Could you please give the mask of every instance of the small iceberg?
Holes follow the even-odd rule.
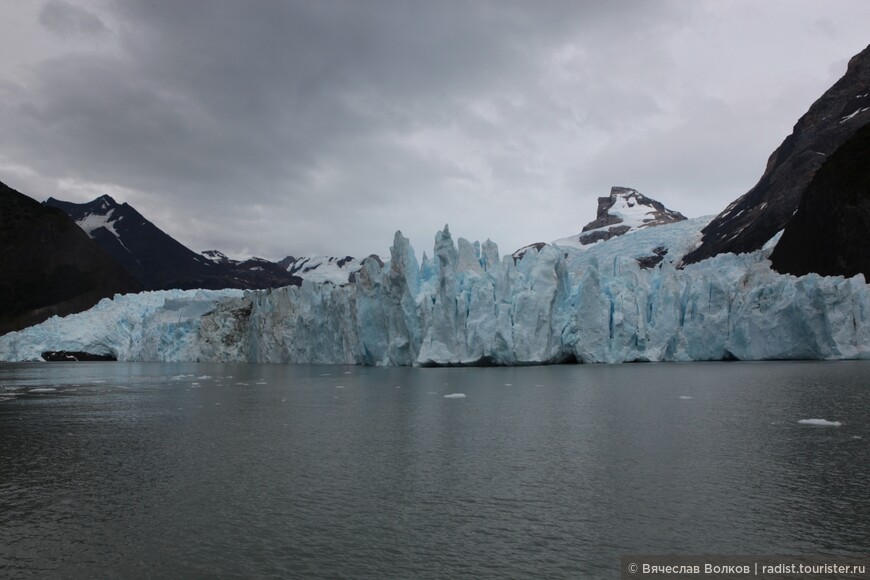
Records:
[[[843,424],[838,421],[831,421],[823,419],[812,418],[810,419],[802,419],[797,421],[799,424],[821,426],[835,427],[839,427]]]
[[[692,396],[682,395],[681,395],[677,398],[684,400],[689,400],[693,398]]]
[[[464,398],[467,396],[463,393],[454,393],[445,395],[444,394],[444,398],[452,399],[457,398]]]

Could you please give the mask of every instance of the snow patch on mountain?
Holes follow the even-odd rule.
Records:
[[[850,120],[856,116],[870,109],[870,107],[863,107],[847,115],[843,116],[839,122],[841,124],[846,122]]]
[[[75,223],[91,237],[93,237],[93,232],[97,229],[104,228],[116,237],[120,237],[114,226],[115,219],[113,219],[114,209],[110,209],[107,214],[90,214]],[[120,215],[117,219],[121,219]]]
[[[633,228],[639,228],[647,225],[654,220],[655,209],[639,202],[636,195],[632,193],[625,194],[617,194],[613,203],[607,211],[608,214],[615,216],[621,220],[618,222]]]
[[[286,268],[289,273],[314,283],[330,283],[338,285],[347,284],[352,273],[357,272],[361,266],[361,260],[348,256],[342,258],[326,256],[309,256],[297,258],[290,256],[277,263]]]
[[[218,264],[225,264],[231,261],[227,256],[218,250],[206,250],[201,252],[201,255],[209,261]]]

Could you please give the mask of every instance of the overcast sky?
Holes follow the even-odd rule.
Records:
[[[401,228],[419,253],[431,251],[435,232],[448,222],[455,237],[498,242],[502,254],[535,241],[549,241],[577,232],[595,216],[596,200],[614,185],[630,186],[691,217],[717,213],[756,183],[769,155],[813,101],[844,73],[848,59],[870,43],[870,1],[549,1],[201,0],[36,0],[3,3],[0,13],[0,180],[41,201],[50,196],[82,203],[105,193],[131,205],[194,251],[217,248],[234,257],[320,254],[387,255],[395,231]]]

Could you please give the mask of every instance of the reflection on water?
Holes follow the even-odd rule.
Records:
[[[96,576],[458,577],[465,576],[617,577],[621,553],[864,553],[870,533],[867,481],[870,474],[870,363],[714,363],[447,369],[191,364],[64,363],[0,365],[0,576]],[[809,417],[842,422],[839,427],[798,424]]]

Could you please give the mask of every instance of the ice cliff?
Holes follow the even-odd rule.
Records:
[[[0,337],[0,360],[38,360],[42,352],[66,350],[115,355],[119,360],[218,361],[392,365],[530,364],[569,361],[592,362],[870,358],[870,293],[862,275],[853,278],[779,275],[771,269],[767,257],[773,244],[751,254],[725,254],[677,270],[673,264],[696,244],[707,219],[701,218],[642,230],[581,249],[546,245],[516,261],[510,255],[500,259],[496,244],[454,240],[446,226],[436,237],[433,257],[418,263],[409,241],[397,232],[388,262],[366,259],[350,285],[312,284],[261,291],[161,291],[105,299],[91,310]],[[655,267],[642,267],[644,258],[653,253],[663,258]]]

